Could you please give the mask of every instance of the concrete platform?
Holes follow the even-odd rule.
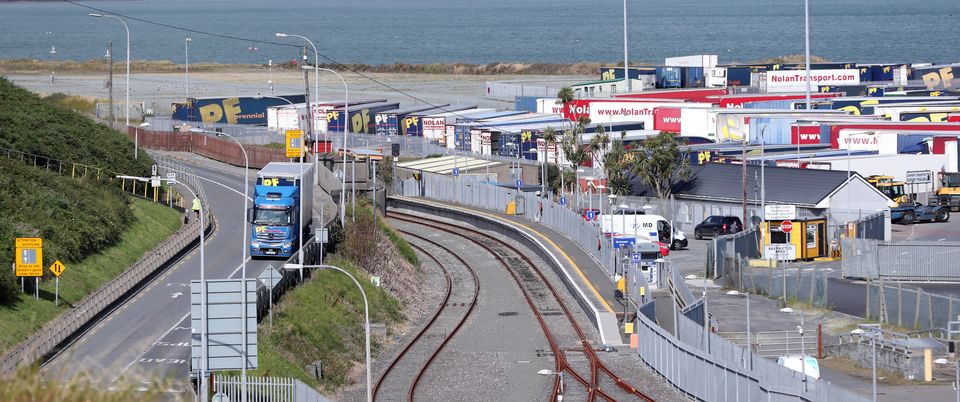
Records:
[[[615,285],[611,279],[595,260],[573,241],[558,232],[543,225],[523,219],[497,212],[437,201],[411,197],[391,197],[387,204],[410,209],[414,209],[460,220],[464,220],[481,227],[491,229],[510,229],[504,234],[518,241],[526,241],[532,243],[534,250],[539,249],[543,251],[542,257],[547,261],[553,261],[553,268],[562,279],[585,312],[593,321],[601,336],[601,343],[605,346],[625,346],[627,341],[621,329],[616,313],[625,311],[623,304],[614,298]]]

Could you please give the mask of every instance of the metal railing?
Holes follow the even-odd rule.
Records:
[[[871,239],[847,238],[842,240],[844,255],[842,262],[842,273],[845,278],[876,279],[907,281],[960,281],[960,270],[955,269],[960,257],[960,241],[923,241],[887,242]]]
[[[8,375],[14,373],[20,365],[31,364],[46,355],[93,319],[97,317],[122,296],[137,286],[169,260],[198,242],[197,221],[183,226],[170,237],[145,254],[128,269],[106,284],[81,300],[73,307],[45,325],[31,337],[19,344],[0,359],[0,375]],[[202,186],[192,171],[182,166],[178,166],[181,171],[177,178],[202,194]],[[174,166],[162,160],[156,160],[161,170]],[[202,230],[209,230],[211,226],[211,219],[205,219],[206,227]],[[205,208],[206,212],[209,217],[209,209]]]
[[[247,401],[254,402],[328,402],[328,399],[311,387],[295,378],[281,377],[247,376]],[[232,401],[240,401],[243,386],[239,376],[218,376],[214,381],[215,393],[223,393]]]
[[[885,284],[881,281],[875,282],[871,281],[866,284],[866,307],[865,318],[875,320],[879,322],[895,324],[900,327],[917,329],[928,328],[946,328],[960,313],[960,299],[944,295],[929,293],[918,287],[905,286],[901,283],[892,286]]]

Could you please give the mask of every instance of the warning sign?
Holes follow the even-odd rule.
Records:
[[[15,274],[19,277],[41,277],[43,274],[42,257],[42,238],[17,238],[15,245]]]
[[[285,156],[288,158],[299,158],[303,156],[303,130],[286,130],[285,135]]]
[[[56,260],[49,268],[52,273],[56,276],[59,277],[66,269],[65,265],[58,260]]]

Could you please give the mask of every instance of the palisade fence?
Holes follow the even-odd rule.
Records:
[[[488,99],[513,102],[518,97],[530,97],[555,98],[561,88],[575,83],[578,81],[550,79],[551,80],[517,80],[495,81],[487,81],[485,84],[486,89],[485,96]]]
[[[866,286],[866,307],[865,318],[875,320],[882,323],[890,323],[903,327],[917,330],[926,329],[949,328],[949,321],[956,321],[960,311],[960,299],[942,295],[927,293],[920,287],[905,286],[899,282],[894,285],[885,284],[881,281],[869,281]]]
[[[885,240],[885,227],[887,220],[886,218],[888,213],[888,210],[882,210],[861,218],[849,223],[848,225],[852,225],[855,229],[856,238],[866,239]]]
[[[847,238],[842,240],[844,253],[842,261],[842,273],[845,278],[897,280],[902,281],[960,281],[960,272],[955,268],[960,260],[960,241],[920,241],[888,242],[866,238]]]
[[[328,402],[328,399],[311,387],[295,378],[247,376],[247,401],[254,402]],[[243,387],[240,376],[220,376],[215,378],[213,385],[216,393],[221,393],[226,395],[229,401],[240,401]]]
[[[540,223],[567,236],[575,242],[603,268],[611,279],[616,271],[615,253],[610,241],[603,236],[598,222],[589,222],[572,210],[548,198],[540,198],[534,193],[520,192],[516,189],[500,187],[489,183],[458,179],[441,175],[424,173],[420,181],[413,178],[394,182],[395,193],[404,196],[417,196],[490,210],[504,212],[510,203],[516,203],[516,217]]]
[[[199,241],[198,229],[198,221],[194,221],[183,226],[169,238],[144,255],[128,269],[106,284],[81,300],[73,307],[45,325],[31,337],[18,345],[0,359],[0,375],[9,375],[14,373],[20,365],[31,364],[49,354],[60,344],[101,313],[175,256],[190,248]],[[184,185],[188,186],[203,195],[203,187],[196,175],[187,167],[168,159],[155,157],[160,173],[178,171],[178,180]],[[205,231],[212,229],[209,209],[205,206]],[[91,169],[86,169],[87,173],[91,173]],[[201,199],[206,200],[205,196],[201,195]]]

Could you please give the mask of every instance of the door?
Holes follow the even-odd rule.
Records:
[[[804,238],[804,258],[811,258],[820,257],[820,248],[819,248],[821,236],[819,226],[822,225],[818,222],[809,222],[804,225],[805,229]]]

